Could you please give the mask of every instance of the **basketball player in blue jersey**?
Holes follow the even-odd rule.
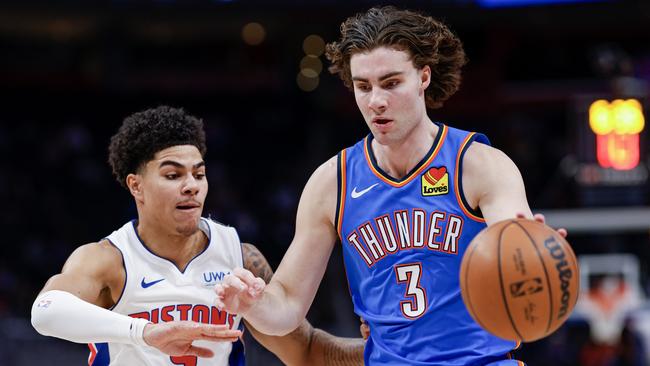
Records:
[[[475,323],[464,306],[459,289],[459,267],[466,248],[475,235],[487,225],[518,216],[544,221],[541,215],[533,216],[527,202],[522,178],[514,163],[502,152],[490,146],[485,135],[463,131],[429,119],[427,108],[439,108],[460,86],[460,70],[466,61],[461,41],[442,23],[428,16],[383,6],[349,18],[341,25],[341,40],[327,45],[327,56],[332,63],[331,67],[353,91],[359,109],[371,133],[353,146],[345,149],[319,167],[306,184],[298,208],[295,237],[271,282],[267,285],[248,271],[239,268],[216,287],[219,307],[240,314],[261,332],[278,335],[286,334],[299,324],[312,302],[336,240],[341,239],[345,265],[355,312],[368,322],[370,331],[364,357],[366,365],[516,365],[522,362],[511,359],[511,353],[519,344],[492,336]]]
[[[243,365],[240,324],[241,316],[214,307],[214,286],[236,267],[243,267],[269,282],[273,272],[261,253],[251,244],[241,244],[234,229],[201,217],[208,188],[203,157],[206,151],[203,122],[179,109],[160,107],[129,116],[111,141],[109,161],[118,180],[134,196],[139,218],[126,224],[98,242],[81,246],[68,258],[61,273],[51,277],[32,306],[32,325],[42,334],[90,345],[89,365],[170,365]],[[361,365],[364,342],[360,339],[337,338],[313,327],[304,319],[290,335],[282,337],[267,336],[249,328],[256,339],[288,365]]]

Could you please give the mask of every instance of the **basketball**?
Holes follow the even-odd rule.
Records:
[[[579,273],[575,255],[568,242],[553,229],[544,224],[529,219],[510,219],[499,222],[484,229],[472,240],[462,260],[460,274],[461,294],[468,311],[477,323],[487,331],[503,339],[526,342],[534,341],[549,335],[557,329],[567,320],[577,301],[579,285]]]

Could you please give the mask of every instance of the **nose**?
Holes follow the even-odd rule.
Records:
[[[373,88],[370,97],[368,106],[374,113],[379,114],[383,113],[387,109],[388,103],[387,97],[385,92],[379,88]]]
[[[192,174],[188,174],[188,176],[186,180],[185,178],[184,184],[182,188],[182,193],[185,195],[196,195],[199,191],[200,186],[198,181]]]

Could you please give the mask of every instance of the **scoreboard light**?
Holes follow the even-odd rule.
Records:
[[[597,158],[599,165],[604,168],[612,168],[618,170],[630,170],[638,166],[640,158],[640,151],[639,134],[643,131],[645,123],[642,106],[638,100],[634,99],[623,100],[618,99],[611,102],[604,100],[597,100],[592,103],[589,109],[589,124],[592,131],[596,134]]]

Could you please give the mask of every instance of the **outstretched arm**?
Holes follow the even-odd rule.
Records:
[[[468,149],[463,161],[463,186],[465,195],[472,207],[479,207],[488,225],[510,218],[522,218],[533,219],[542,223],[546,222],[544,216],[540,214],[533,215],[527,201],[524,183],[520,172],[516,165],[506,154],[499,150],[484,144],[474,142]],[[566,237],[567,233],[563,227],[557,230],[562,236]]]
[[[222,283],[215,286],[216,297],[215,304],[231,313],[241,314],[253,327],[266,334],[277,335],[285,335],[296,329],[303,320],[313,300],[326,268],[328,260],[337,238],[337,234],[334,225],[334,217],[336,208],[337,186],[336,156],[317,169],[306,184],[298,207],[295,236],[272,280],[267,286],[261,278],[256,278],[250,271],[243,269],[235,269],[232,275],[227,276]]]
[[[164,353],[176,356],[183,355],[193,355],[201,357],[211,357],[214,353],[209,349],[192,345],[193,340],[225,341],[234,341],[241,335],[240,331],[227,329],[227,326],[218,326],[185,321],[155,324],[150,323],[146,320],[132,318],[106,309],[114,304],[124,285],[125,275],[121,255],[118,250],[106,241],[84,245],[79,248],[68,258],[61,273],[50,278],[44,288],[36,299],[32,308],[32,324],[39,333],[79,343],[110,342],[134,344],[140,346],[154,346]]]
[[[271,336],[260,333],[247,323],[247,327],[255,339],[272,352],[287,365],[342,366],[354,366],[363,364],[363,355],[365,342],[360,338],[346,338],[336,337],[322,330],[313,328],[305,318],[297,329],[285,336]],[[243,244],[244,267],[257,277],[262,278],[266,283],[270,282],[273,275],[273,271],[262,253],[253,244]]]

